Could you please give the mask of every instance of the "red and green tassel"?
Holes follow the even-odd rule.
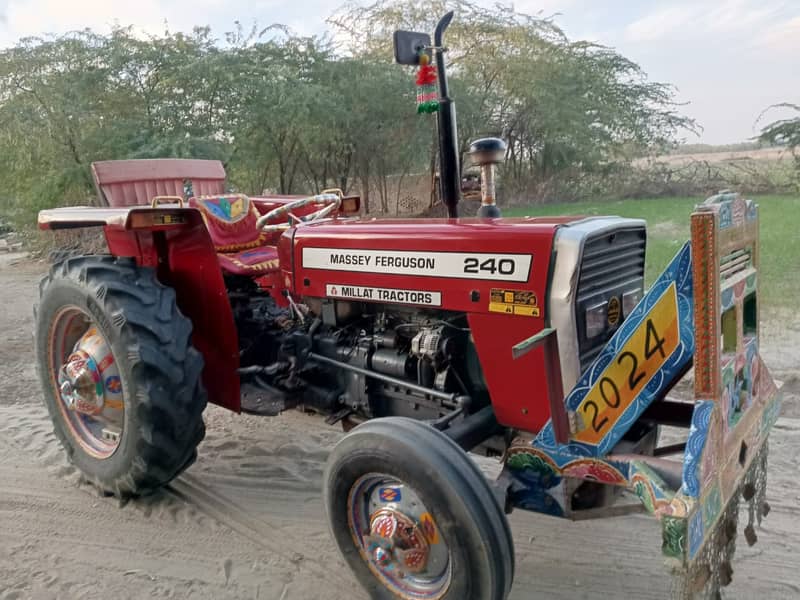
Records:
[[[417,93],[417,114],[430,114],[438,111],[439,107],[437,83],[437,72],[436,67],[430,64],[430,56],[423,52],[419,58],[419,68],[416,79]]]

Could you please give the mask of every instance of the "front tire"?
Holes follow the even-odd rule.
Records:
[[[46,403],[56,433],[71,461],[96,488],[121,498],[151,493],[172,480],[196,459],[196,448],[206,433],[202,417],[207,397],[200,380],[203,367],[202,357],[191,345],[191,322],[178,311],[174,290],[159,283],[152,268],[139,268],[133,260],[102,256],[71,257],[53,267],[40,284],[40,301],[36,314],[35,340],[38,369]]]
[[[514,568],[514,551],[508,522],[484,476],[464,451],[451,440],[431,427],[412,419],[392,417],[369,421],[357,427],[340,441],[331,453],[326,470],[324,497],[331,532],[342,554],[358,580],[372,598],[400,598],[404,600],[504,600],[510,591]]]

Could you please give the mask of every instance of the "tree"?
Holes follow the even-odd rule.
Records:
[[[333,187],[362,192],[364,207],[390,214],[399,210],[403,183],[427,170],[432,182],[436,175],[435,117],[415,115],[413,72],[392,63],[392,32],[398,28],[432,31],[439,16],[452,6],[458,13],[447,33],[450,86],[458,107],[460,157],[472,139],[490,134],[504,137],[510,145],[501,183],[530,200],[553,182],[570,184],[586,174],[602,177],[630,159],[632,151],[658,146],[691,122],[677,114],[670,86],[649,81],[638,66],[607,47],[569,40],[551,19],[519,14],[507,7],[484,8],[463,0],[432,0],[424,5],[381,0],[366,8],[349,4],[330,19],[335,36],[298,36],[282,26],[244,29],[238,24],[219,41],[207,27],[195,27],[191,33],[164,33],[143,38],[124,27],[104,36],[87,30],[54,37],[30,38],[0,52],[0,177],[4,182],[2,203],[29,223],[38,208],[87,202],[93,197],[89,166],[95,160],[165,157],[217,158],[224,161],[232,187],[254,195],[268,189],[287,194],[316,192]]]
[[[795,168],[794,173],[794,178],[795,186],[800,186],[800,145],[800,105],[789,103],[780,103],[769,108],[772,109],[787,109],[797,114],[797,116],[779,119],[770,123],[763,128],[759,136],[759,141],[772,145],[788,147],[793,155]]]
[[[763,128],[759,136],[759,141],[778,146],[786,146],[793,150],[797,149],[800,145],[800,105],[788,103],[780,103],[769,108],[772,109],[787,109],[796,112],[798,116],[773,121]]]
[[[347,5],[329,21],[338,29],[348,52],[364,51],[378,60],[391,60],[391,32],[396,29],[433,30],[439,16],[451,8],[458,13],[446,35],[452,85],[461,117],[459,122],[460,146],[463,153],[471,139],[480,135],[502,135],[510,143],[505,174],[524,186],[535,180],[546,179],[568,170],[606,168],[611,162],[628,160],[630,147],[641,149],[667,144],[679,129],[693,126],[693,122],[677,113],[671,86],[648,81],[640,67],[611,49],[587,42],[571,42],[550,19],[528,16],[501,5],[486,9],[466,1],[433,0],[423,6],[382,0],[365,9],[355,4]]]

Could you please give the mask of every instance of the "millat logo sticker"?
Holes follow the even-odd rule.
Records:
[[[340,285],[326,284],[326,295],[329,297],[380,302],[416,305],[441,306],[441,292],[429,290],[416,290],[370,287],[349,285]]]
[[[379,489],[379,496],[382,502],[397,502],[401,500],[401,492],[399,488],[389,487],[385,487]]]
[[[108,392],[112,394],[117,394],[121,393],[122,389],[121,381],[119,375],[115,375],[107,378],[105,382],[105,387]]]

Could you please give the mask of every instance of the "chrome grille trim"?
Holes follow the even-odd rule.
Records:
[[[606,232],[589,235],[584,243],[579,275],[575,308],[578,321],[579,347],[579,361],[582,372],[588,367],[619,326],[622,320],[615,326],[609,325],[604,333],[591,340],[585,340],[580,319],[588,306],[616,295],[621,302],[623,293],[643,288],[645,267],[646,235],[644,227],[624,227],[611,233]]]
[[[615,282],[607,277],[607,264],[612,263],[614,257],[597,254],[587,269],[583,261],[585,245],[610,234],[631,231],[644,231],[646,224],[644,220],[616,217],[592,217],[560,227],[555,236],[553,250],[555,256],[550,284],[547,315],[549,326],[557,328],[564,393],[569,393],[576,384],[586,360],[592,360],[605,344],[605,339],[592,349],[593,355],[589,357],[585,349],[582,357],[579,345],[579,330],[577,304],[579,297],[585,302],[586,294],[596,295]],[[620,250],[631,250],[630,256],[624,255],[634,265],[639,265],[638,245],[632,238],[627,246],[620,245]],[[624,273],[620,280],[623,285],[628,280]],[[642,258],[641,273],[643,278],[644,263]]]

